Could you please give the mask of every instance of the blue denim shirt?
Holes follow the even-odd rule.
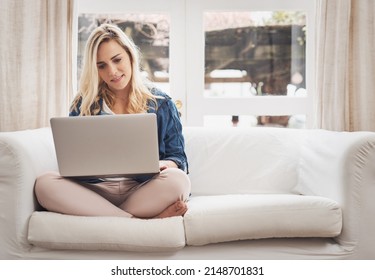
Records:
[[[163,98],[157,98],[157,109],[151,101],[149,105],[148,113],[155,113],[157,117],[158,138],[159,150],[159,160],[170,160],[176,163],[179,169],[188,172],[188,164],[185,152],[185,147],[184,138],[182,134],[182,126],[177,108],[172,100],[168,95],[157,89],[153,88],[150,92],[154,95]],[[80,112],[79,108],[80,106],[80,102],[77,107],[78,109],[70,112],[68,116],[79,116]],[[108,114],[103,109],[103,98],[99,102],[101,109],[98,115]],[[151,179],[144,176],[140,176],[134,179],[138,181],[143,182],[149,179]]]

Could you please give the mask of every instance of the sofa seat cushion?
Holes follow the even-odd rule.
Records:
[[[336,202],[324,197],[281,194],[267,194],[239,195],[204,196],[192,197],[189,203],[189,209],[184,218],[187,245],[201,245],[229,241],[250,239],[273,238],[296,237],[333,237],[340,234],[342,227],[342,215],[341,210]]]
[[[115,217],[94,217],[74,216],[48,212],[34,212],[31,217],[29,223],[28,241],[35,246],[53,249],[96,250],[119,250],[143,252],[161,252],[174,251],[185,247],[185,236],[182,217],[174,217],[162,219],[154,219],[146,220]]]

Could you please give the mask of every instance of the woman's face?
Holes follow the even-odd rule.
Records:
[[[132,72],[130,56],[128,54],[117,42],[113,40],[102,42],[99,46],[97,54],[97,66],[99,75],[102,80],[107,84],[109,88],[114,94],[118,95],[124,94],[128,94],[130,89],[130,83]]]

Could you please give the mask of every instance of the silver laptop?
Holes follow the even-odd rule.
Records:
[[[53,136],[60,175],[65,177],[86,178],[130,177],[145,176],[151,176],[159,173],[159,161],[156,114],[127,114],[125,115],[111,115],[95,116],[73,117],[63,117],[53,118],[50,120]]]

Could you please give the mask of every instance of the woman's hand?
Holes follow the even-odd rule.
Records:
[[[170,160],[161,160],[160,159],[159,164],[160,171],[162,171],[168,168],[177,168],[177,164],[174,162]]]

